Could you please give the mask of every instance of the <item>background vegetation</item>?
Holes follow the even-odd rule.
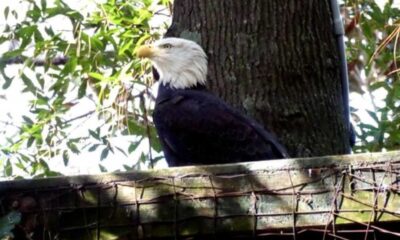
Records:
[[[125,159],[121,170],[148,168],[159,164],[163,157],[151,118],[154,94],[148,65],[141,63],[133,54],[136,48],[144,43],[160,38],[166,27],[164,16],[169,14],[170,2],[166,0],[123,1],[109,0],[93,5],[93,9],[85,13],[68,5],[67,1],[58,0],[48,1],[26,0],[27,12],[8,6],[4,8],[5,23],[0,38],[0,44],[7,47],[0,59],[0,83],[4,92],[10,92],[14,85],[23,85],[23,93],[13,92],[29,102],[29,110],[18,119],[10,117],[1,118],[0,129],[5,137],[0,143],[0,174],[3,178],[32,177],[44,177],[62,174],[51,163],[59,160],[65,167],[70,165],[71,159],[91,151],[98,159],[98,171],[109,171],[102,161],[118,155]],[[380,7],[375,0],[350,0],[343,4],[342,11],[345,22],[347,51],[352,99],[360,99],[367,104],[352,103],[352,113],[357,134],[356,152],[391,150],[399,149],[400,143],[400,89],[398,63],[398,47],[400,6],[390,1]],[[3,94],[0,104],[15,104],[8,101],[8,94]],[[122,140],[130,144],[121,145]],[[60,30],[60,24],[67,27]]]
[[[400,119],[400,86],[399,77],[400,70],[398,66],[399,62],[399,45],[398,41],[400,30],[400,2],[391,0],[387,1],[363,0],[352,0],[347,2],[342,12],[345,19],[345,28],[348,64],[350,80],[350,90],[354,99],[356,94],[362,94],[364,98],[362,103],[356,104],[351,104],[352,108],[352,116],[355,123],[357,138],[357,143],[353,150],[357,152],[392,150],[400,149],[400,133],[399,129]],[[363,113],[357,110],[361,108],[367,110]]]

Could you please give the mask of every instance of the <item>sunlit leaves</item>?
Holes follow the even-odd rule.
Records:
[[[400,19],[400,9],[393,6],[393,1],[385,1],[385,5],[379,6],[377,2],[373,0],[366,1],[348,1],[345,16],[349,23],[356,23],[347,34],[347,50],[351,80],[362,87],[352,90],[357,91],[361,91],[370,97],[372,102],[370,107],[363,119],[354,112],[358,142],[354,148],[355,152],[391,150],[396,150],[400,149],[400,140],[399,136],[400,124],[400,92],[399,75],[394,73],[399,64],[398,63],[399,48],[396,45],[398,35]]]
[[[74,74],[76,68],[78,63],[78,59],[75,57],[70,57],[67,62],[64,66],[64,67],[60,73],[61,75],[65,76],[69,74]]]
[[[2,84],[3,88],[9,88],[13,81],[22,81],[24,93],[31,97],[30,108],[21,121],[18,134],[8,137],[8,145],[0,146],[0,150],[7,153],[1,156],[4,163],[3,176],[16,177],[22,172],[27,176],[53,176],[59,174],[51,169],[50,161],[60,160],[67,167],[74,157],[85,152],[96,152],[99,161],[109,158],[117,152],[134,160],[126,164],[135,168],[150,166],[149,161],[161,159],[159,155],[154,156],[149,151],[160,152],[161,148],[151,118],[151,95],[146,95],[147,103],[142,103],[138,96],[148,93],[148,87],[142,80],[145,70],[133,53],[138,46],[160,35],[148,24],[154,16],[154,1],[116,1],[110,0],[97,4],[97,10],[86,14],[69,6],[68,1],[56,0],[51,2],[44,0],[38,1],[28,0],[29,6],[25,16],[18,16],[16,11],[7,6],[4,11],[6,18],[14,17],[18,20],[17,24],[8,26],[0,38],[0,42],[13,43],[13,47],[1,56],[0,72],[4,80]],[[8,64],[4,61],[21,62],[18,76],[7,76],[5,69]],[[112,139],[119,136],[131,136],[125,148],[114,144]],[[97,123],[90,125],[88,129],[81,129],[88,117],[97,119]],[[92,103],[91,108],[84,112],[78,110],[84,101]],[[50,23],[56,19],[62,20],[64,31]],[[170,2],[165,0],[158,3],[165,6]],[[106,171],[105,165],[99,165],[101,171]],[[152,147],[143,149],[147,144]]]

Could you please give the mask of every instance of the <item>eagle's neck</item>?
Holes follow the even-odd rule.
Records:
[[[190,88],[180,89],[173,88],[168,84],[165,85],[160,82],[158,89],[158,94],[156,100],[156,104],[158,104],[178,95],[181,93],[188,91],[207,91],[206,87],[205,85],[201,85],[199,84],[194,86]]]

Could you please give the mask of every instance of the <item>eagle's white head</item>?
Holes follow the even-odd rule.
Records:
[[[207,57],[201,46],[194,42],[189,40],[178,38],[166,38],[157,41],[152,45],[141,46],[137,51],[137,56],[143,58],[149,58],[159,73],[161,83],[165,85],[168,84],[171,88],[180,89],[190,88],[198,85],[205,85],[207,72]]]

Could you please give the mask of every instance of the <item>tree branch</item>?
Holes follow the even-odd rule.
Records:
[[[43,66],[49,63],[52,65],[63,65],[67,63],[69,59],[69,57],[67,56],[58,56],[52,59],[32,58],[31,57],[34,66]],[[0,58],[0,64],[8,65],[17,64],[24,64],[25,61],[27,57],[25,58],[21,56],[15,56],[17,57],[5,58]],[[114,57],[116,54],[112,51],[107,51],[103,53],[102,54],[109,58]]]
[[[25,59],[20,56],[16,57],[15,57],[7,59],[1,59],[0,57],[0,63],[7,65],[18,64],[23,64],[25,61]],[[59,57],[55,57],[55,58],[50,60],[52,65],[64,65],[68,61],[68,57],[64,56],[60,56]],[[49,60],[44,59],[34,58],[32,61],[34,66],[43,66],[49,63]]]

